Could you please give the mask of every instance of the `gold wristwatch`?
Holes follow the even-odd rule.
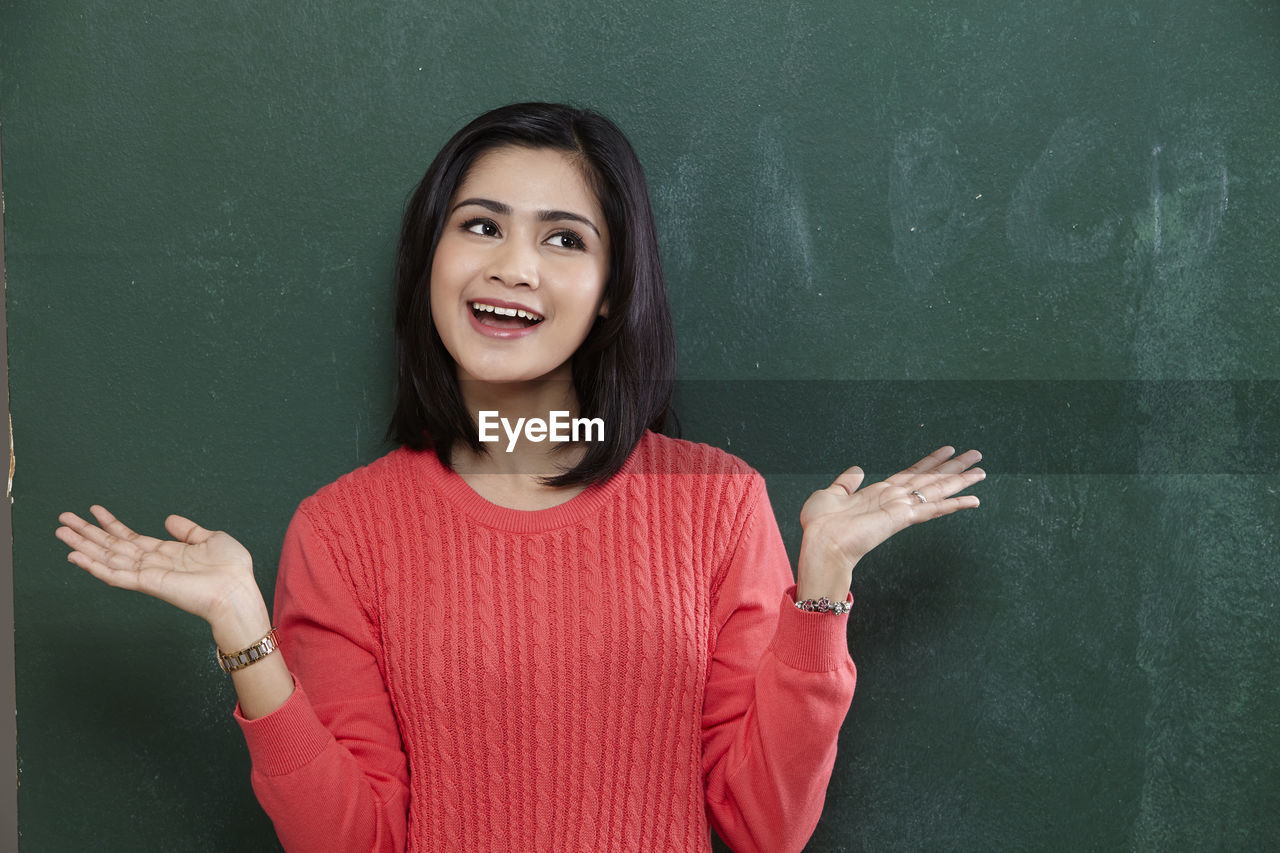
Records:
[[[248,647],[238,652],[230,653],[223,652],[220,648],[216,648],[216,658],[219,665],[224,672],[229,673],[242,669],[253,664],[269,655],[278,649],[279,643],[274,626],[264,637]]]

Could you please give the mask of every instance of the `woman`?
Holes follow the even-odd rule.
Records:
[[[399,389],[389,435],[402,446],[304,500],[289,527],[277,576],[273,628],[247,552],[231,537],[173,515],[165,522],[174,542],[142,537],[96,506],[96,526],[66,512],[56,535],[73,549],[68,559],[106,582],[154,595],[207,620],[240,699],[236,712],[250,748],[254,788],[288,850],[708,850],[708,819],[736,851],[800,850],[817,823],[856,676],[845,639],[852,568],[874,546],[904,527],[978,504],[958,493],[982,478],[978,454],[943,448],[890,479],[864,488],[856,466],[810,497],[800,513],[804,533],[795,585],[760,475],[723,451],[658,435],[667,417],[674,366],[673,338],[652,216],[640,164],[619,129],[598,114],[550,104],[517,104],[486,113],[458,132],[438,155],[408,204],[399,247],[396,328]],[[583,425],[582,435],[556,435],[556,423]]]

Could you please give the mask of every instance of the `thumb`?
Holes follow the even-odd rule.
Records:
[[[165,528],[176,540],[189,544],[203,544],[213,533],[203,528],[190,519],[177,515],[169,515],[165,521]]]
[[[827,490],[839,495],[845,494],[852,495],[859,488],[865,477],[865,473],[859,466],[854,465],[839,475]]]

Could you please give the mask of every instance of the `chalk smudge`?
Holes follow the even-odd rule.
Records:
[[[932,126],[925,126],[900,132],[895,140],[889,183],[890,222],[894,246],[894,258],[915,291],[924,290],[940,270],[959,259],[988,216],[981,193],[973,189],[965,176],[958,147],[943,132]]]
[[[753,232],[762,237],[777,233],[781,224],[783,239],[769,241],[768,259],[762,259],[774,276],[772,286],[783,280],[791,287],[803,287],[806,292],[813,288],[813,248],[809,222],[807,201],[799,176],[791,165],[792,157],[780,138],[777,117],[771,117],[761,124],[757,141],[757,161],[760,165],[755,184],[757,198],[753,210]]]
[[[1215,375],[1234,370],[1241,342],[1234,339],[1231,319],[1222,315],[1222,279],[1213,261],[1213,249],[1220,240],[1229,207],[1229,172],[1223,148],[1208,131],[1193,132],[1153,145],[1150,151],[1149,208],[1135,214],[1133,236],[1125,262],[1126,287],[1135,295],[1128,319],[1139,376],[1146,378],[1182,377]]]
[[[1116,214],[1083,229],[1076,221],[1055,221],[1050,210],[1054,198],[1071,189],[1073,184],[1085,170],[1091,156],[1103,147],[1095,122],[1072,118],[1063,123],[1054,133],[1044,151],[1015,188],[1009,205],[1006,222],[1006,234],[1017,255],[1026,264],[1038,259],[1077,264],[1093,262],[1105,256],[1112,246],[1122,217]]]

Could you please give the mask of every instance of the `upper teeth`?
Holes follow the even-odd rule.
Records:
[[[474,309],[494,313],[499,315],[523,318],[536,321],[544,319],[541,315],[520,309],[499,307],[480,302],[474,302],[470,304]]]

